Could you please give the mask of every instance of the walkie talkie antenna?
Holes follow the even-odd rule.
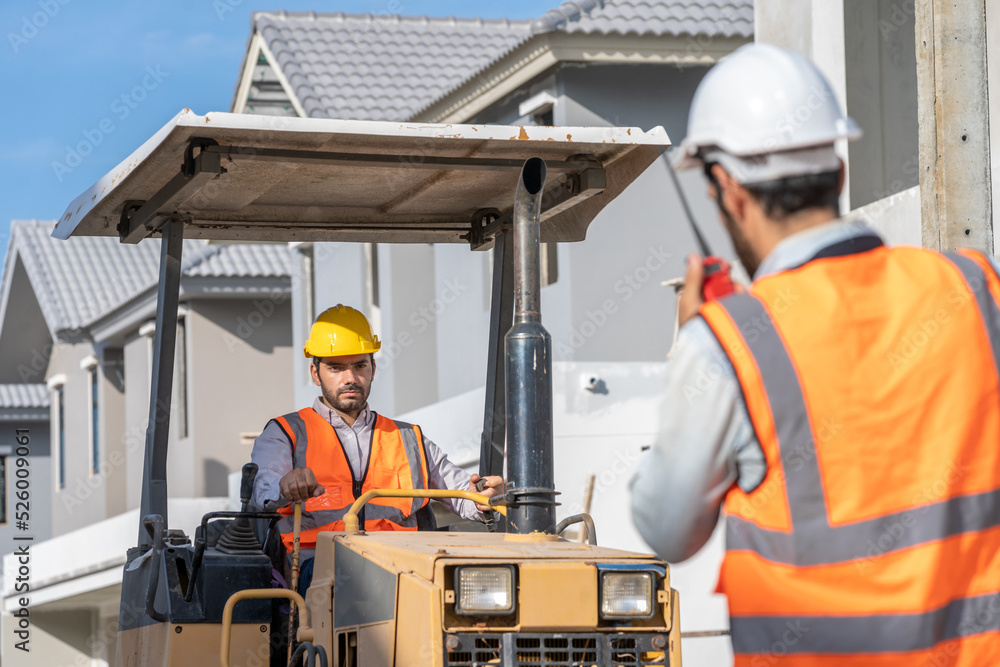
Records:
[[[681,186],[679,179],[668,156],[668,152],[664,152],[662,156],[667,168],[668,173],[673,183],[682,207],[694,236],[697,244],[703,256],[706,257],[713,255],[695,220],[684,191]]]
[[[663,157],[690,227],[703,256],[702,263],[704,274],[701,289],[702,298],[706,301],[723,297],[733,293],[735,288],[730,275],[730,266],[725,260],[712,254],[707,242],[695,220],[686,197],[673,167],[665,152]]]

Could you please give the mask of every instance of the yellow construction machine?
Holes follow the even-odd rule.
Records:
[[[681,665],[679,611],[667,564],[651,556],[598,547],[591,518],[581,514],[556,525],[552,428],[551,343],[540,318],[539,243],[581,241],[594,217],[670,145],[663,129],[428,125],[269,117],[215,113],[199,116],[185,109],[120,165],[72,203],[53,231],[56,237],[114,235],[126,244],[157,236],[162,240],[151,393],[137,546],[129,550],[123,576],[117,663],[118,667],[212,665],[251,667],[289,664],[273,614],[274,598],[288,598],[301,610],[293,663],[342,667]],[[490,500],[504,532],[359,532],[357,514],[377,495],[462,496],[486,503],[484,496],[466,491],[373,491],[358,499],[345,518],[346,531],[319,534],[312,583],[304,600],[291,590],[271,588],[271,563],[248,524],[274,515],[248,511],[208,513],[193,539],[168,525],[166,459],[183,237],[221,240],[410,243],[465,243],[473,250],[493,251],[493,288],[481,473],[506,475],[505,493]],[[589,543],[564,540],[558,534],[574,521],[587,524]],[[246,468],[242,496],[249,499],[254,470]],[[209,528],[218,518],[232,521],[219,537]]]

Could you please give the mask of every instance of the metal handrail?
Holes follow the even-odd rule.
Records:
[[[237,602],[248,599],[285,598],[294,602],[304,612],[303,617],[306,621],[299,627],[297,638],[299,642],[313,641],[314,634],[309,622],[309,613],[302,596],[295,591],[284,589],[269,589],[250,589],[239,591],[230,596],[225,605],[222,616],[222,634],[220,654],[220,660],[222,667],[230,667],[231,630],[233,610]]]
[[[461,498],[471,500],[482,505],[490,505],[490,499],[482,494],[470,491],[462,490],[415,489],[375,489],[365,493],[356,500],[343,518],[346,533],[354,533],[359,531],[359,522],[358,515],[362,507],[375,497],[425,497],[433,499],[446,498]],[[506,507],[497,504],[493,509],[506,516]]]

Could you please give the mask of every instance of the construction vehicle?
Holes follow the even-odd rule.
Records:
[[[183,111],[120,165],[72,203],[55,228],[54,236],[117,235],[124,244],[162,238],[150,402],[137,546],[129,550],[123,576],[117,664],[123,667],[221,664],[247,667],[288,662],[274,638],[272,598],[287,597],[301,610],[294,664],[353,666],[681,665],[679,600],[666,563],[652,556],[599,547],[590,516],[569,517],[557,526],[552,433],[551,343],[540,318],[539,242],[582,241],[593,218],[664,152],[670,143],[663,129],[430,125],[267,117]],[[183,236],[221,240],[458,243],[495,254],[481,473],[502,474],[506,454],[505,493],[490,500],[471,491],[374,491],[359,498],[345,518],[345,531],[318,535],[313,580],[304,600],[291,590],[271,588],[271,564],[249,526],[251,519],[269,521],[274,515],[247,511],[254,469],[244,469],[242,512],[206,514],[194,540],[168,523],[166,461]],[[458,496],[492,504],[505,532],[362,532],[356,517],[362,506],[380,495]],[[589,544],[563,540],[558,533],[576,521],[588,525]],[[210,523],[232,520],[221,536],[213,538]]]

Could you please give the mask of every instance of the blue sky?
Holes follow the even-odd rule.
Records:
[[[560,0],[505,0],[501,3],[474,3],[455,0],[340,0],[336,2],[285,0],[132,0],[4,0],[0,8],[0,26],[3,36],[0,60],[8,80],[8,101],[1,106],[0,167],[0,248],[6,248],[11,219],[57,219],[73,199],[128,155],[181,109],[188,107],[199,113],[228,110],[249,34],[251,12],[262,10],[370,12],[376,14],[537,18]],[[79,155],[74,149],[94,145],[88,155]]]

